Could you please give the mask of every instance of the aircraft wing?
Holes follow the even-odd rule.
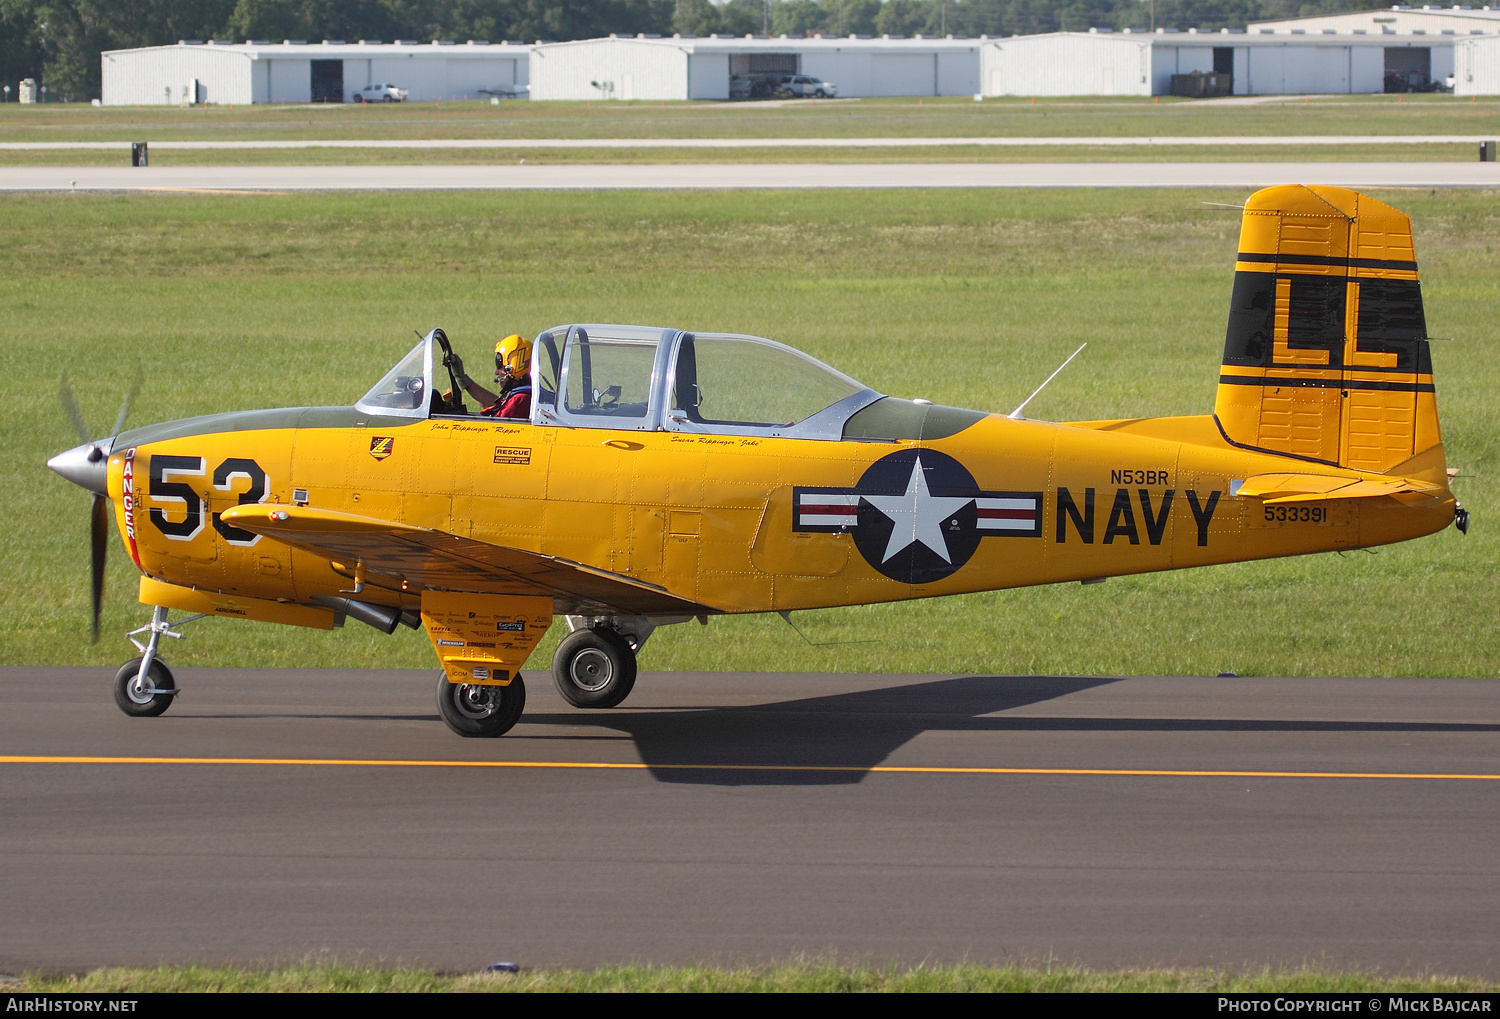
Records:
[[[1263,498],[1269,504],[1275,504],[1371,497],[1404,493],[1428,493],[1441,491],[1441,486],[1409,478],[1363,478],[1356,476],[1341,476],[1278,473],[1259,475],[1246,479],[1234,493],[1239,496]]]
[[[458,536],[450,533],[334,511],[276,504],[247,504],[224,511],[222,521],[350,567],[362,562],[367,584],[414,592],[429,589],[495,594],[552,596],[556,612],[565,614],[698,615],[715,612],[711,607],[673,595],[658,586],[567,560]]]

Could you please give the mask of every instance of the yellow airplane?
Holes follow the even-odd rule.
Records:
[[[442,668],[437,698],[443,720],[461,736],[497,736],[512,728],[524,709],[522,667],[558,613],[570,628],[552,663],[560,693],[577,707],[617,706],[635,683],[637,653],[656,627],[720,614],[791,611],[972,592],[1379,545],[1468,524],[1448,484],[1409,217],[1369,197],[1334,187],[1284,186],[1258,191],[1245,206],[1216,405],[1212,415],[1057,423],[986,413],[885,396],[791,348],[759,337],[633,326],[565,325],[536,336],[530,369],[536,392],[529,421],[482,416],[466,405],[445,335],[434,329],[353,407],[238,411],[129,430],[90,443],[64,386],[64,398],[85,443],[50,460],[51,469],[93,492],[94,614],[96,635],[109,503],[153,617],[113,686],[119,707],[132,716],[160,715],[180,690],[158,647],[184,623],[208,614],[332,629],[351,617],[386,631],[425,625]]]

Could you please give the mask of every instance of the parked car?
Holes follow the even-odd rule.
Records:
[[[796,97],[824,98],[837,96],[837,87],[832,83],[814,77],[803,75],[788,75],[781,77],[778,83],[778,91],[788,93]]]
[[[377,102],[401,102],[407,99],[410,91],[391,84],[371,84],[353,92],[352,97],[353,101],[368,103]]]
[[[733,74],[730,79],[730,99],[771,99],[779,87],[776,83],[774,77],[762,74]]]
[[[1401,72],[1389,70],[1384,73],[1384,93],[1452,92],[1453,88],[1453,78],[1451,74],[1446,81],[1433,79],[1427,73],[1419,71]]]

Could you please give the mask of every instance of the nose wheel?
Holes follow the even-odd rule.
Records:
[[[573,706],[588,708],[609,708],[620,704],[632,690],[637,674],[636,654],[624,637],[612,629],[589,628],[576,630],[560,642],[553,663],[554,680],[561,695]]]
[[[518,672],[507,686],[450,683],[445,675],[440,674],[437,689],[437,706],[442,719],[452,731],[463,737],[498,737],[509,731],[521,717],[525,703],[525,684]]]
[[[201,614],[170,622],[167,607],[155,606],[150,623],[126,635],[142,655],[122,665],[115,678],[113,687],[116,703],[124,713],[133,717],[155,717],[165,712],[180,692],[170,668],[157,655],[162,637],[181,639],[182,635],[176,629],[206,616]],[[146,644],[136,639],[138,634],[150,633]]]
[[[168,709],[179,692],[172,672],[160,658],[154,658],[146,670],[140,669],[144,658],[136,658],[122,665],[115,677],[113,686],[115,701],[124,713],[133,717],[153,717],[161,715]]]

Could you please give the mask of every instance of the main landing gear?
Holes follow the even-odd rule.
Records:
[[[624,635],[613,629],[600,627],[576,629],[560,642],[553,660],[554,680],[560,695],[573,706],[584,708],[609,708],[619,705],[631,692],[637,675],[636,651]]]
[[[553,660],[554,681],[561,696],[573,706],[583,708],[612,708],[623,702],[633,689],[637,674],[637,656],[651,634],[660,626],[686,622],[694,618],[706,626],[707,616],[594,616],[566,615],[565,619],[571,633],[560,642]]]
[[[436,696],[439,713],[447,726],[461,737],[498,737],[510,730],[519,719],[524,709],[526,693],[522,676],[518,672],[507,686],[451,683],[443,673],[439,675]]]
[[[553,660],[554,681],[563,698],[577,708],[609,708],[620,704],[632,690],[637,674],[636,653],[653,626],[640,619],[628,634],[600,618],[567,617],[573,631],[561,641]],[[508,685],[456,684],[440,673],[436,693],[437,705],[442,720],[453,732],[466,737],[498,737],[509,731],[522,716],[526,697],[524,679],[518,672]]]
[[[165,712],[180,692],[170,668],[157,655],[162,636],[180,640],[183,635],[176,628],[205,617],[202,613],[173,622],[168,622],[168,609],[154,605],[151,623],[128,633],[128,637],[142,655],[122,665],[114,680],[113,687],[116,703],[124,713],[133,717],[155,717]],[[149,632],[150,636],[145,644],[136,639],[136,635]]]

